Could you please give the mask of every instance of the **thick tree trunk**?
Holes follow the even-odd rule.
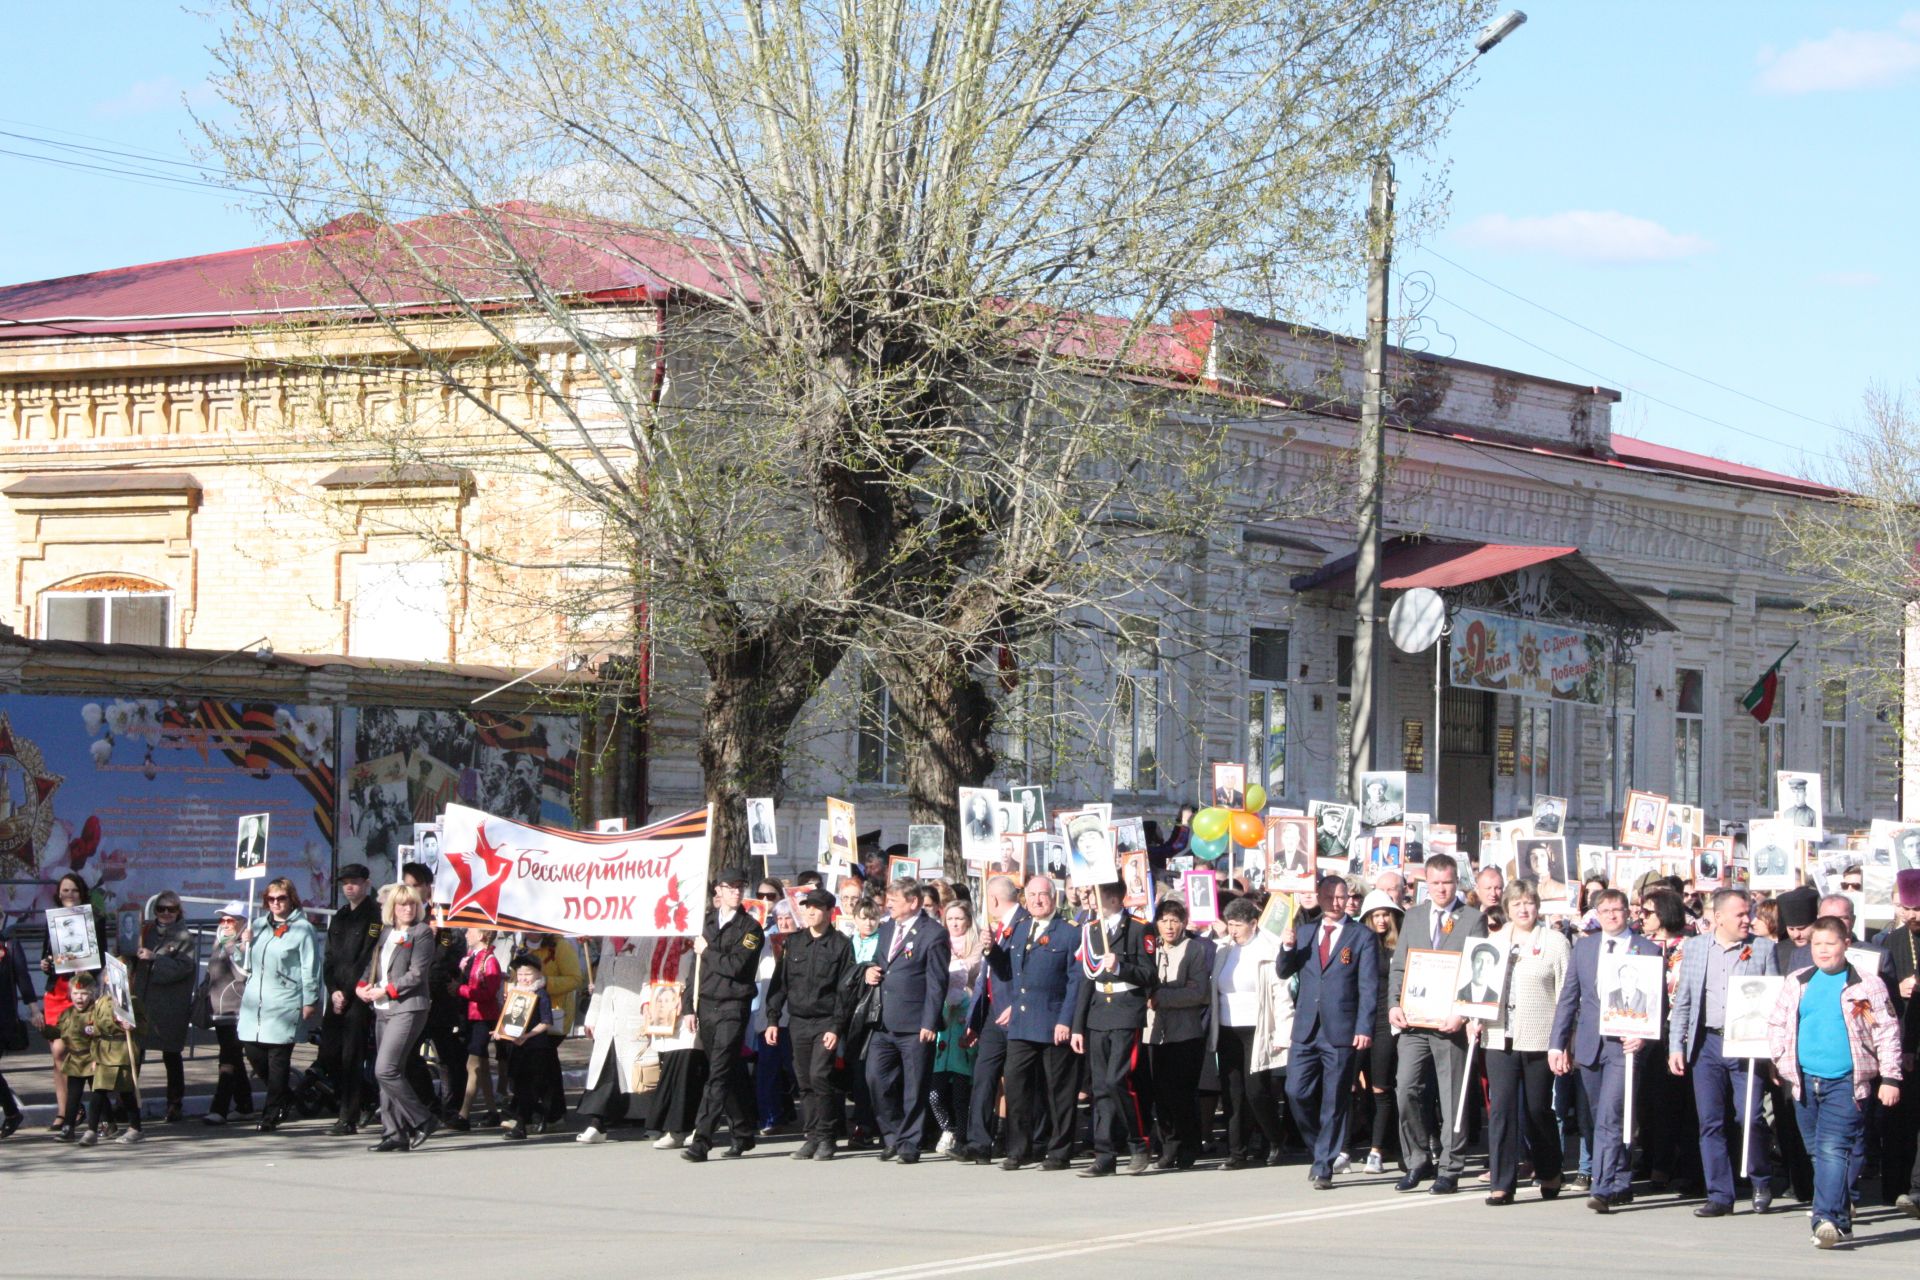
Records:
[[[709,679],[704,701],[698,753],[707,801],[713,806],[711,864],[714,870],[739,865],[756,874],[765,869],[750,866],[744,802],[753,796],[772,796],[777,804],[784,796],[784,755],[789,732],[806,704],[831,674],[846,650],[846,636],[837,630],[823,628],[818,634],[802,637],[792,633],[808,629],[800,624],[738,636],[733,644],[703,652]]]
[[[948,653],[920,661],[881,659],[879,665],[894,705],[901,713],[910,821],[920,824],[939,824],[945,828],[945,858],[948,877],[958,883],[968,872],[960,851],[959,787],[983,785],[995,764],[991,738],[996,708],[986,688],[974,677],[970,664]]]

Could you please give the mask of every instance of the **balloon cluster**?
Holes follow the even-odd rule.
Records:
[[[1266,804],[1267,794],[1262,786],[1255,784],[1247,788],[1244,808],[1232,810],[1222,807],[1210,807],[1199,810],[1192,819],[1189,849],[1193,856],[1211,862],[1226,853],[1231,843],[1246,848],[1256,847],[1264,837],[1265,823],[1261,813]]]

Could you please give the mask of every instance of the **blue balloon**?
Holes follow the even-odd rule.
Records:
[[[1214,861],[1227,852],[1230,842],[1230,836],[1224,834],[1213,840],[1206,840],[1196,836],[1190,838],[1189,851],[1195,856],[1207,861]]]

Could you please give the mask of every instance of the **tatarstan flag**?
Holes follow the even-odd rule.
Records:
[[[1776,702],[1780,681],[1779,670],[1786,657],[1799,645],[1797,641],[1778,658],[1745,694],[1741,700],[1744,708],[1760,723],[1766,723],[1770,718]]]

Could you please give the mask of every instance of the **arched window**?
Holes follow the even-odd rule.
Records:
[[[104,574],[75,579],[42,592],[39,614],[42,639],[139,644],[163,646],[170,642],[173,593],[162,584],[126,575]]]

